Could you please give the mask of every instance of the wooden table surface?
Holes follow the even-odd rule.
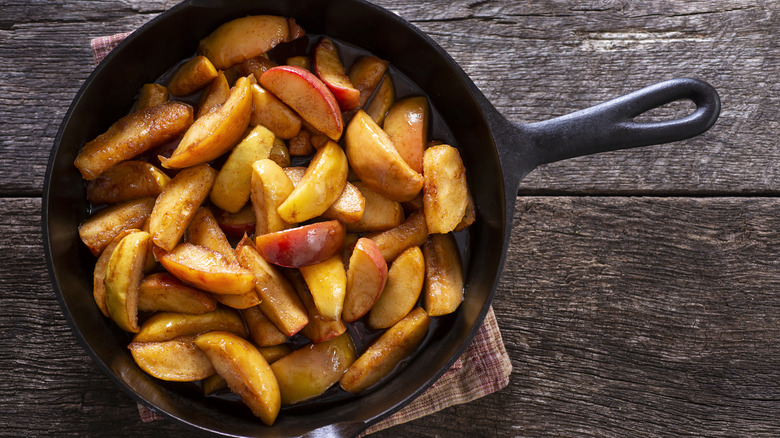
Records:
[[[780,3],[770,0],[569,1],[451,0],[376,0],[422,29],[450,53],[505,116],[515,122],[540,121],[590,106],[664,79],[689,76],[707,80],[720,92],[723,108],[719,121],[709,132],[689,141],[569,160],[537,168],[520,185],[508,258],[494,306],[513,368],[509,386],[494,394],[376,434],[393,436],[777,436],[780,432],[780,149]],[[0,436],[192,436],[192,431],[168,421],[141,423],[135,402],[104,376],[76,340],[62,314],[46,271],[40,227],[41,193],[50,147],[71,100],[93,67],[89,39],[133,29],[174,5],[174,1],[132,0],[2,0],[0,8],[0,326]],[[684,104],[667,110],[666,114],[687,110]]]

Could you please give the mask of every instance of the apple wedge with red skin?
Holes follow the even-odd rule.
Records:
[[[376,243],[368,238],[363,237],[358,240],[350,258],[347,274],[347,288],[341,318],[347,322],[355,321],[367,313],[378,299],[384,288],[388,275],[388,268],[383,256]]]
[[[333,220],[314,223],[271,233],[256,236],[256,248],[265,260],[276,265],[293,268],[298,268],[319,263],[331,257],[341,250],[345,235],[345,228],[338,220]]]
[[[360,102],[360,92],[352,83],[346,73],[345,68],[339,57],[339,52],[333,41],[327,38],[322,38],[315,48],[313,60],[314,60],[314,70],[317,75],[331,91],[338,102],[343,111],[348,111],[357,107]]]
[[[262,87],[272,93],[288,106],[297,112],[302,118],[316,129],[335,141],[339,140],[344,128],[341,112],[338,102],[326,85],[314,74],[303,68],[294,66],[278,66],[268,70],[258,79]]]

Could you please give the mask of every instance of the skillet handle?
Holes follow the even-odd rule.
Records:
[[[690,138],[702,133],[711,127],[717,119],[720,111],[720,99],[715,89],[704,81],[690,78],[679,78],[658,83],[595,106],[560,117],[523,126],[526,135],[530,136],[531,155],[535,157],[537,164],[549,163],[569,158],[603,152],[671,142]],[[678,119],[646,123],[634,122],[634,118],[652,109],[683,99],[691,100],[697,107],[693,113]]]

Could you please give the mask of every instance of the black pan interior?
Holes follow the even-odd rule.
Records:
[[[164,414],[195,427],[227,435],[248,436],[296,436],[315,430],[351,436],[406,404],[443,374],[465,348],[485,315],[497,283],[508,238],[507,199],[513,199],[514,193],[505,194],[505,182],[494,137],[484,111],[486,102],[457,64],[427,37],[394,14],[370,4],[355,0],[322,1],[318,0],[268,1],[186,2],[156,18],[132,35],[97,68],[77,95],[61,126],[50,160],[44,193],[43,225],[47,255],[57,295],[75,332],[97,363],[129,393]],[[199,39],[225,21],[250,14],[272,14],[294,17],[307,32],[327,35],[365,49],[390,62],[425,91],[453,133],[467,168],[470,186],[477,208],[477,222],[472,226],[467,244],[470,262],[466,268],[467,288],[465,301],[455,315],[440,320],[428,344],[404,370],[377,390],[349,401],[306,411],[285,412],[272,428],[265,427],[240,408],[214,405],[185,390],[172,389],[147,375],[136,366],[126,348],[128,336],[100,314],[91,298],[93,257],[83,247],[75,230],[87,214],[84,186],[72,162],[82,145],[102,132],[129,109],[141,84],[155,80],[179,61],[192,55]]]

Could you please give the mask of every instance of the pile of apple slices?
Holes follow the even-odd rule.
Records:
[[[463,163],[456,147],[428,141],[429,109],[425,96],[396,97],[387,62],[373,56],[358,57],[347,72],[335,43],[326,37],[319,39],[311,55],[291,57],[279,66],[266,53],[275,46],[303,36],[303,30],[290,19],[273,16],[248,16],[224,24],[200,42],[199,55],[180,65],[167,84],[144,84],[132,111],[83,147],[74,163],[86,181],[87,200],[101,208],[79,227],[79,236],[95,257],[93,298],[101,312],[134,337],[128,348],[138,365],[155,378],[172,381],[201,381],[207,395],[228,387],[266,424],[272,424],[282,407],[319,396],[335,384],[355,394],[375,385],[422,344],[433,317],[454,312],[463,300],[463,272],[453,232],[467,228],[474,220],[474,206],[468,191]],[[359,320],[379,337],[363,351],[357,351],[347,325]],[[290,167],[291,155],[311,157],[306,167]]]

